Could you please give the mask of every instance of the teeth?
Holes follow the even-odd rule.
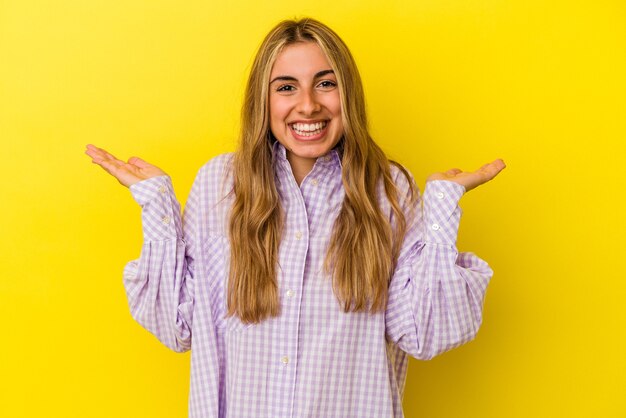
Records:
[[[292,129],[299,135],[308,136],[313,136],[311,135],[319,134],[322,130],[327,124],[327,122],[320,122],[312,124],[296,123],[291,125]]]

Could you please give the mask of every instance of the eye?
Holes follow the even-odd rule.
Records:
[[[325,89],[331,89],[337,86],[337,83],[333,81],[329,80],[324,80],[317,85]]]
[[[295,90],[295,88],[293,85],[285,84],[283,85],[281,85],[278,87],[276,89],[277,92],[291,92]]]

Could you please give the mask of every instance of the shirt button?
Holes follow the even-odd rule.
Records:
[[[296,240],[300,240],[302,237],[302,233],[301,231],[297,231],[295,234],[295,236]]]
[[[283,356],[281,359],[281,362],[284,364],[288,364],[289,362],[289,358],[287,356]]]
[[[436,231],[440,229],[440,226],[437,224],[432,224],[431,228]]]
[[[438,192],[437,194],[436,192],[436,196],[438,199],[442,199],[444,198],[444,194],[442,192]]]
[[[286,291],[286,295],[288,298],[292,298],[295,294],[295,292],[290,289]]]
[[[317,186],[319,182],[318,181],[317,179],[312,179],[311,181],[312,185]]]
[[[327,162],[330,161],[331,157],[328,155],[327,155],[323,157],[323,160]]]
[[[168,216],[163,216],[161,220],[163,224],[167,225],[168,224],[170,223],[170,217]]]
[[[161,194],[165,194],[166,192],[166,188],[163,184],[162,186],[160,186],[158,190]]]

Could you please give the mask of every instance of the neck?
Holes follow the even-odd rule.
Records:
[[[298,185],[299,186],[312,169],[315,163],[315,159],[298,157],[299,156],[294,156],[292,152],[287,151],[287,159],[290,164],[294,177]]]

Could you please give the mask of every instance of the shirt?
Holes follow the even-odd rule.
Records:
[[[168,176],[160,176],[131,185],[133,196],[141,206],[144,241],[140,259],[127,264],[123,276],[132,316],[164,344],[179,353],[191,349],[191,377],[188,416],[230,418],[347,418],[403,417],[402,400],[409,355],[424,360],[471,340],[480,326],[485,291],[492,272],[486,263],[471,253],[459,253],[455,246],[461,211],[457,203],[466,189],[452,181],[429,181],[414,208],[388,290],[388,303],[384,312],[344,312],[323,265],[332,228],[344,198],[340,156],[335,149],[319,159],[298,187],[281,144],[274,144],[275,180],[284,214],[284,229],[280,245],[277,278],[282,314],[254,325],[242,323],[236,316],[226,317],[226,296],[229,266],[229,213],[233,201],[232,154],[218,155],[201,168],[190,192],[183,218]],[[401,195],[408,191],[409,183],[394,165],[391,170]],[[391,215],[391,206],[381,191],[379,202],[383,213]]]

